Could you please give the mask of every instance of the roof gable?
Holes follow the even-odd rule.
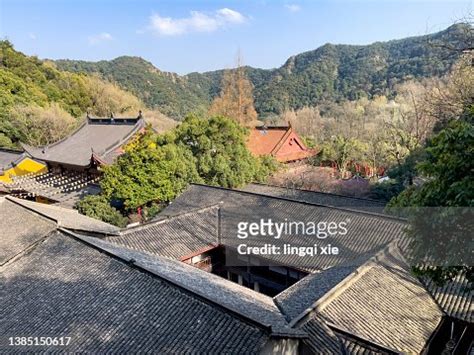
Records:
[[[280,142],[285,136],[290,129],[289,127],[269,127],[267,128],[255,128],[250,131],[250,133],[247,145],[248,149],[255,155],[271,155],[277,146]]]
[[[318,205],[322,205],[340,208],[355,210],[378,214],[383,214],[384,212],[385,203],[375,200],[358,198],[330,193],[290,188],[265,184],[251,183],[240,189],[240,190],[258,194],[281,198]]]
[[[303,159],[308,157],[314,155],[313,151],[307,149],[307,148],[290,125],[285,127],[259,127],[252,129],[248,139],[247,146],[251,153],[257,156],[266,155],[274,156],[279,162],[288,162]]]

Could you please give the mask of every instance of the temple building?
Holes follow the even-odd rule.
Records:
[[[50,145],[39,147],[34,147],[24,144],[22,145],[24,149],[32,158],[46,162],[50,172],[78,171],[95,174],[99,170],[101,166],[113,163],[116,158],[124,152],[123,147],[141,130],[145,127],[145,123],[140,113],[138,117],[132,118],[95,118],[88,116],[86,120],[78,129],[68,136]]]
[[[316,152],[306,147],[302,140],[293,129],[290,123],[288,126],[265,126],[257,127],[251,130],[250,135],[248,139],[247,146],[251,153],[256,156],[271,155],[279,162],[286,163],[303,160],[315,155]]]
[[[11,174],[5,185],[13,196],[34,200],[39,202],[60,204],[71,208],[80,198],[90,194],[97,194],[99,190],[98,182],[100,178],[102,167],[113,163],[117,157],[124,153],[124,146],[132,141],[145,128],[145,123],[140,111],[138,117],[124,118],[111,117],[107,118],[97,118],[88,116],[85,122],[73,133],[57,142],[46,146],[34,147],[22,143],[25,152],[21,154],[23,160],[9,170],[17,173],[20,168],[30,173],[26,174],[21,173]]]

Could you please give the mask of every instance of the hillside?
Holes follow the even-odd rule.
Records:
[[[246,67],[247,73],[255,88],[254,92],[256,109],[263,116],[279,113],[288,108],[296,109],[317,104],[323,100],[355,99],[365,95],[390,94],[395,84],[410,79],[444,75],[458,57],[460,53],[445,49],[447,43],[453,48],[458,48],[468,43],[472,46],[473,30],[468,24],[457,24],[437,33],[362,46],[327,44],[317,49],[290,57],[280,68],[267,70]],[[75,72],[98,73],[131,91],[152,107],[156,107],[166,114],[178,119],[188,112],[205,110],[214,96],[219,92],[223,70],[203,73],[192,73],[184,76],[160,71],[150,63],[141,58],[123,56],[110,61],[91,62],[68,60],[55,61],[59,69]]]
[[[50,143],[66,135],[80,123],[87,111],[92,115],[107,116],[114,112],[117,116],[130,115],[137,115],[139,110],[146,109],[145,104],[138,98],[115,85],[95,75],[83,73],[75,73],[59,70],[54,63],[40,60],[33,56],[27,56],[20,52],[16,51],[11,43],[7,41],[0,41],[0,147],[18,147],[19,141],[35,145]],[[172,126],[167,118],[158,112],[146,110],[145,114],[150,118],[150,122],[158,129],[165,129]]]

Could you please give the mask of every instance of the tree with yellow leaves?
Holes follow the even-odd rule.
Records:
[[[211,105],[209,112],[212,115],[220,115],[232,118],[244,126],[252,126],[256,123],[258,114],[257,113],[254,106],[253,91],[253,87],[246,75],[245,69],[241,64],[241,59],[239,54],[237,68],[230,70],[226,70],[223,75],[221,92],[219,96],[214,99]]]

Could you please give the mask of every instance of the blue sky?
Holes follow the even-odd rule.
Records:
[[[473,0],[345,0],[283,1],[257,0],[251,1],[125,0],[0,0],[0,37],[7,38],[14,43],[15,47],[26,54],[55,59],[63,58],[91,60],[111,59],[121,55],[133,55],[140,56],[150,61],[161,70],[185,73],[218,69],[233,66],[239,47],[246,65],[264,68],[278,67],[291,55],[316,48],[325,43],[365,44],[410,36],[421,35],[443,29],[473,11]]]

